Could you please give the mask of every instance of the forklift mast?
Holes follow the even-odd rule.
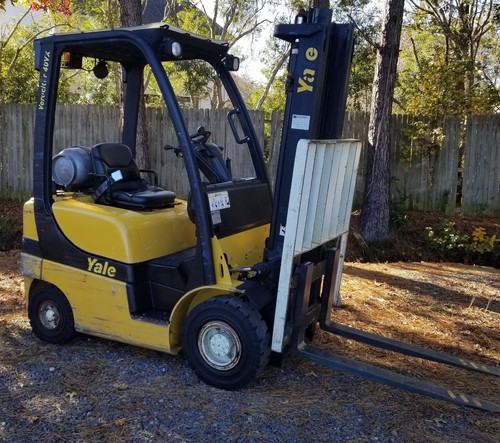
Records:
[[[274,36],[291,43],[291,51],[286,88],[287,97],[284,118],[283,130],[276,176],[270,237],[267,245],[266,256],[267,260],[279,260],[282,254],[283,241],[286,224],[286,218],[289,204],[292,173],[298,141],[302,139],[337,139],[341,137],[347,93],[347,88],[353,50],[353,25],[332,23],[332,10],[324,8],[314,8],[306,12],[302,10],[297,16],[294,24],[281,24],[276,26]]]

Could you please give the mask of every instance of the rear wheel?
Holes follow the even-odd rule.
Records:
[[[238,389],[244,386],[261,373],[268,363],[270,354],[270,336],[266,324],[260,314],[243,301],[234,297],[222,296],[207,300],[193,309],[186,318],[183,330],[183,345],[185,357],[199,378],[206,383],[221,389],[231,390]]]
[[[67,299],[61,291],[52,285],[39,288],[30,298],[28,306],[28,315],[33,332],[40,340],[51,343],[63,344],[73,338],[75,334],[73,313],[70,305]]]

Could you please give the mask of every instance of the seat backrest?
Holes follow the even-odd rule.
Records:
[[[119,143],[102,143],[95,145],[92,149],[92,158],[95,174],[108,176],[117,171],[121,171],[121,177],[125,180],[129,180],[140,179],[140,171],[132,155],[130,148],[126,145]]]

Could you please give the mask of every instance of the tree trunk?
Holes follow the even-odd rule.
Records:
[[[143,90],[142,86],[140,94],[136,143],[136,161],[140,169],[141,168],[150,168],[150,157],[146,113]],[[142,9],[141,0],[120,0],[120,9],[121,25],[124,27],[138,26],[142,24]]]
[[[372,100],[368,139],[367,161],[365,179],[365,195],[362,207],[361,228],[364,239],[369,242],[378,242],[390,240],[391,236],[390,225],[390,155],[392,107],[403,15],[404,7],[404,0],[387,0],[385,7],[372,92]]]

